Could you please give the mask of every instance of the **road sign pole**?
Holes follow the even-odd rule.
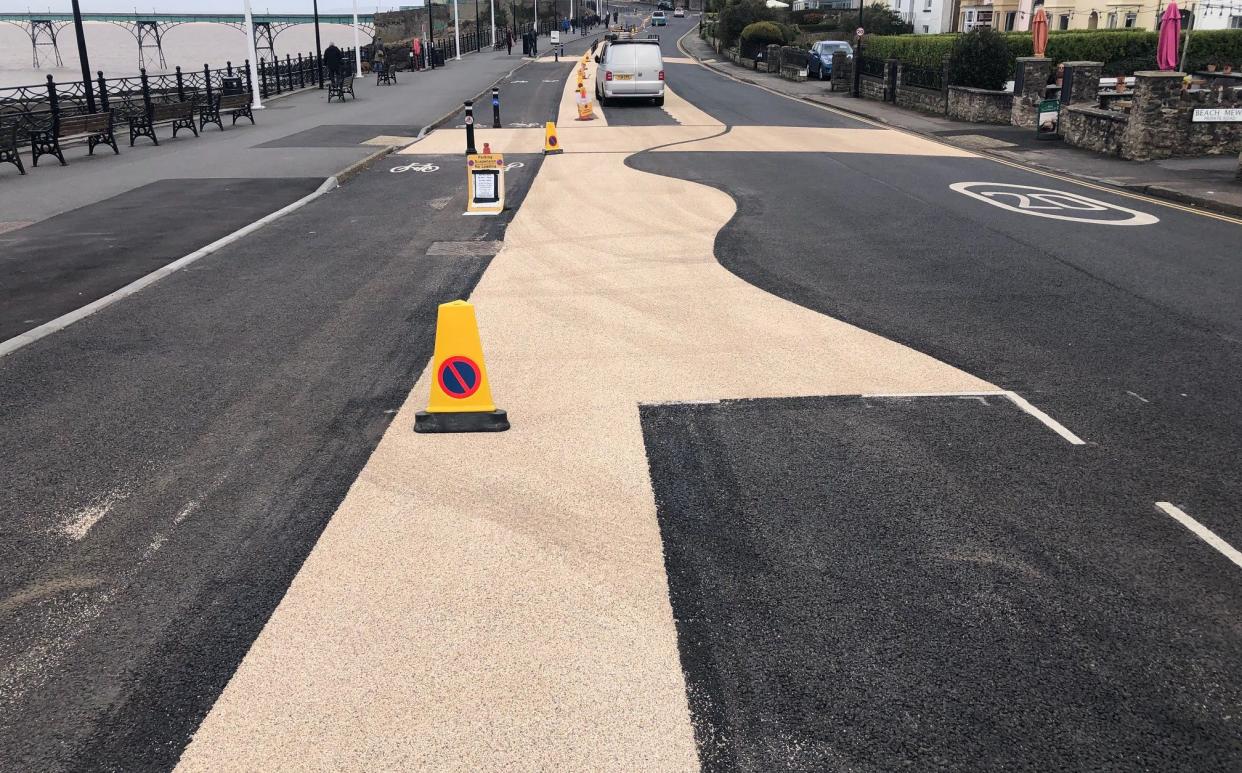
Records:
[[[466,155],[473,155],[477,154],[475,142],[473,106],[472,101],[464,101],[466,134]]]
[[[257,49],[255,40],[252,15],[251,0],[244,0],[244,19],[245,33],[247,38],[249,54],[250,54],[248,63],[252,95],[252,109],[264,109],[261,100],[261,85],[259,79]]]

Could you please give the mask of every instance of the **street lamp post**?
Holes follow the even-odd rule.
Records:
[[[456,60],[461,60],[460,39],[460,25],[458,4],[458,0],[453,0],[454,16]]]
[[[491,44],[494,49],[496,45],[496,35],[495,12],[495,0],[489,0],[489,17],[491,33]]]
[[[320,35],[319,17],[317,0],[313,0],[314,26],[315,31],[316,53],[316,59],[315,64],[317,71],[317,80],[318,88],[323,89],[322,70],[322,49]]]
[[[247,40],[249,56],[248,66],[252,95],[252,109],[263,109],[261,98],[262,84],[259,83],[257,49],[255,42],[252,14],[251,0],[244,0],[244,29]]]
[[[475,0],[475,9],[476,13],[474,21],[474,28],[476,47],[476,51],[481,51],[481,46],[480,30],[479,19],[480,12],[479,5],[479,0]]]
[[[357,0],[353,0],[353,24],[354,40],[356,79],[362,78],[359,30],[359,25],[357,11]]]
[[[78,0],[72,0],[72,9],[84,87],[85,95],[89,112],[95,112],[95,100],[91,77],[83,24]]]

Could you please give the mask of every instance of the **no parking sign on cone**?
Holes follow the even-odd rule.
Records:
[[[421,433],[491,432],[504,431],[510,428],[505,411],[497,409],[492,400],[473,304],[459,300],[439,305],[433,361],[429,404],[427,410],[416,413],[415,431]]]

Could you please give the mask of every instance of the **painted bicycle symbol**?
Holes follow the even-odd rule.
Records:
[[[513,169],[518,168],[522,168],[525,166],[523,162],[512,162],[506,163],[503,167],[503,171],[507,172]]]
[[[422,162],[413,162],[406,165],[394,167],[390,169],[390,173],[403,173],[409,171],[414,171],[422,173],[434,172],[439,170],[438,166],[433,164]]]

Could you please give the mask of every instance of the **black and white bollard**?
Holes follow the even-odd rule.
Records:
[[[473,155],[477,154],[475,143],[474,125],[473,106],[472,101],[464,101],[465,111],[466,145],[466,155]]]
[[[498,129],[502,128],[500,116],[500,106],[499,91],[498,87],[493,87],[492,92],[493,122],[493,128]]]

